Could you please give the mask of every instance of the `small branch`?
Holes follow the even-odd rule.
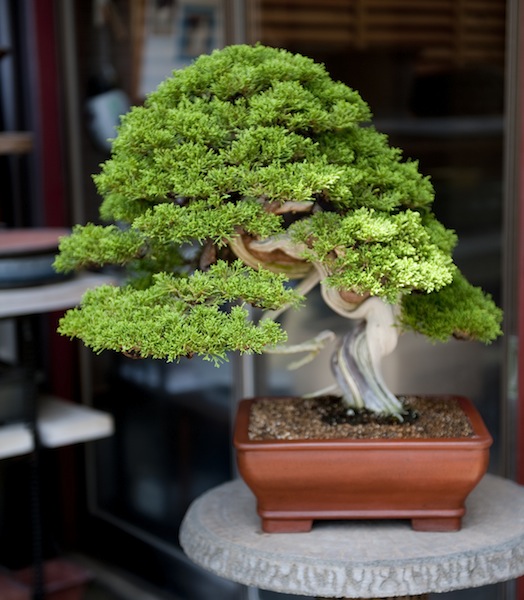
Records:
[[[324,330],[313,338],[303,343],[292,345],[283,345],[275,346],[266,350],[267,353],[272,354],[278,354],[282,355],[289,354],[294,354],[302,352],[309,352],[305,357],[290,364],[287,368],[290,370],[295,370],[312,361],[326,345],[328,343],[336,339],[336,334],[329,330]]]

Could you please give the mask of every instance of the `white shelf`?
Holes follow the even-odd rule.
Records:
[[[22,288],[11,288],[0,291],[0,319],[67,309],[77,305],[85,291],[103,284],[115,283],[115,279],[103,274],[82,274],[71,279],[48,284]]]
[[[99,439],[112,435],[114,430],[113,420],[111,414],[82,405],[51,397],[44,397],[39,400],[37,426],[42,445],[46,447],[52,448]],[[114,284],[115,279],[104,275],[86,273],[64,281],[29,287],[0,290],[0,318],[10,318],[71,308],[79,303],[86,290],[104,284]],[[0,459],[27,454],[33,451],[34,447],[33,435],[28,424],[10,424],[0,427]]]
[[[30,453],[34,447],[33,437],[28,426],[24,424],[11,424],[0,427],[0,459],[3,459]]]
[[[90,441],[110,436],[114,430],[112,416],[100,410],[51,397],[45,397],[40,402],[38,417],[38,429],[42,445],[46,447],[53,448],[77,443]]]
[[[113,416],[100,410],[51,397],[42,397],[39,402],[38,418],[37,423],[41,442],[44,447],[53,448],[101,439],[113,435],[114,429]],[[28,424],[11,424],[0,427],[0,459],[27,454],[34,450],[34,440]]]

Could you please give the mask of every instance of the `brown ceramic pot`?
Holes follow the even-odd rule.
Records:
[[[242,400],[239,404],[235,426],[234,437],[239,473],[257,498],[257,511],[261,518],[263,531],[270,533],[310,531],[314,519],[410,519],[413,530],[426,531],[455,531],[461,529],[461,520],[465,512],[465,500],[487,471],[492,439],[477,410],[467,398],[450,396],[449,401],[458,401],[471,421],[474,436],[465,438],[416,439],[395,439],[273,440],[255,441],[248,438],[249,408],[256,399]]]

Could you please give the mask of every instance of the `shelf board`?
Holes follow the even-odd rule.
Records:
[[[0,132],[0,155],[19,154],[26,154],[32,151],[33,147],[33,135],[29,132]]]
[[[8,318],[31,314],[62,310],[73,307],[79,303],[83,294],[88,289],[104,284],[116,283],[114,278],[98,274],[83,274],[71,279],[54,283],[22,288],[12,288],[0,290],[0,318]]]
[[[112,416],[108,413],[86,406],[48,396],[39,399],[38,422],[38,430],[42,445],[47,448],[53,448],[92,441],[111,436],[114,431],[114,424]],[[0,429],[0,459],[27,454],[34,450],[34,441],[29,424],[24,423],[4,425]]]
[[[0,459],[3,459],[30,453],[34,447],[33,437],[29,428],[26,424],[11,424],[0,427]]]
[[[112,416],[108,413],[83,405],[47,396],[40,400],[38,419],[38,426],[41,442],[45,447],[52,448],[104,438],[113,434],[114,428]]]

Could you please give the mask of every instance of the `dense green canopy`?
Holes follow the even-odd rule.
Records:
[[[279,325],[264,320],[259,326],[250,323],[246,303],[272,310],[301,300],[288,284],[288,278],[305,274],[285,260],[272,265],[262,259],[255,269],[241,264],[234,253],[238,239],[250,241],[285,235],[302,250],[301,260],[326,266],[328,285],[361,294],[370,293],[401,304],[399,325],[442,341],[453,334],[488,342],[500,334],[501,313],[489,296],[466,282],[451,259],[456,236],[437,221],[431,209],[435,194],[429,178],[421,175],[416,161],[407,160],[371,125],[371,110],[355,90],[331,78],[323,66],[304,56],[264,46],[233,45],[199,58],[190,66],[173,74],[148,96],[144,105],[132,108],[121,120],[110,157],[93,178],[103,199],[99,215],[109,224],[76,226],[71,236],[62,240],[55,267],[60,271],[119,264],[129,277],[119,289],[103,287],[88,292],[81,307],[67,312],[60,325],[61,334],[80,338],[96,351],[107,349],[171,360],[196,353],[214,360],[226,357],[227,351],[257,352],[286,338]]]

